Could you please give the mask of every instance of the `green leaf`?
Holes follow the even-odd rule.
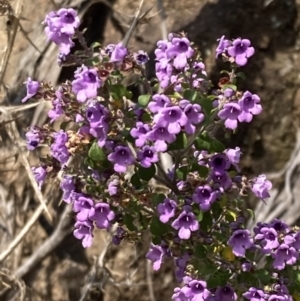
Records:
[[[90,47],[93,49],[99,47],[101,47],[101,44],[99,42],[96,42],[92,43]]]
[[[209,171],[208,167],[194,163],[194,165],[193,163],[190,171],[192,171],[190,172],[197,171],[200,177],[202,178],[206,178],[209,172]]]
[[[235,76],[244,79],[242,80],[246,80],[246,75],[242,72],[238,72],[238,74],[237,72]]]
[[[152,200],[153,203],[155,207],[159,205],[157,204],[163,203],[166,197],[164,194],[157,194]]]
[[[177,178],[180,180],[185,180],[189,170],[189,167],[187,166],[183,166],[179,168],[176,171]]]
[[[203,97],[199,99],[197,103],[200,104],[200,105],[204,111],[205,115],[209,117],[213,108],[212,101],[217,98],[216,96],[212,99],[211,99],[208,97]]]
[[[146,107],[148,104],[151,98],[151,95],[147,94],[143,95],[140,95],[138,98],[138,102],[141,106]]]
[[[153,217],[150,226],[150,232],[155,236],[162,236],[164,234],[168,233],[169,229],[169,227],[165,224],[160,221],[158,217],[154,216]]]
[[[224,90],[229,88],[230,89],[235,90],[233,91],[237,91],[237,89],[236,85],[228,84],[226,84],[222,86],[222,90],[224,91]]]
[[[189,100],[192,102],[196,102],[197,98],[198,100],[199,93],[195,90],[188,89],[184,91],[183,96],[184,99]]]
[[[231,275],[230,272],[226,271],[224,271],[220,270],[213,274],[213,276],[208,279],[207,284],[209,288],[215,288],[219,286],[222,287],[226,286],[227,283]]]
[[[255,274],[260,281],[265,285],[269,284],[270,281],[272,277],[271,276],[267,270],[263,269],[260,269],[255,271]]]
[[[139,189],[142,185],[142,183],[141,183],[139,175],[136,173],[134,174],[133,174],[130,180],[131,184],[136,188]]]
[[[186,135],[182,132],[180,132],[180,133],[176,135],[176,140],[168,146],[168,151],[183,150],[187,145],[187,140]]]
[[[134,222],[133,224],[134,218],[129,214],[125,214],[123,217],[123,221],[126,226],[127,227],[129,231],[136,231],[137,229],[137,228],[134,224]]]
[[[248,209],[245,210],[250,214],[250,216],[254,222],[255,218],[255,215],[254,211],[248,208]]]
[[[227,210],[226,215],[226,219],[228,222],[232,222],[236,221],[237,216],[236,213],[230,210]]]
[[[221,142],[214,138],[210,137],[208,133],[206,132],[205,132],[202,134],[196,139],[194,144],[196,149],[201,151],[202,150],[206,150],[211,153],[217,152],[220,153],[224,151],[225,149],[225,147]]]
[[[148,168],[147,168],[140,166],[138,167],[137,174],[140,178],[141,179],[145,181],[150,181],[148,180],[152,179],[156,172],[156,170],[155,165],[152,165]]]
[[[211,228],[212,224],[212,217],[210,213],[211,212],[204,212],[203,214],[203,218],[200,224],[200,227],[202,231],[207,232],[207,230]]]
[[[206,246],[201,243],[198,243],[195,248],[195,255],[200,259],[206,258],[207,254],[207,251]]]
[[[204,150],[209,151],[210,147],[210,141],[204,136],[202,135],[196,139],[194,143],[194,147],[195,145],[196,150],[202,151]]]
[[[103,149],[98,146],[97,142],[94,142],[90,148],[88,152],[88,157],[95,161],[95,162],[104,161],[106,160],[106,156],[103,150]]]
[[[210,151],[212,152],[216,152],[220,153],[224,151],[225,150],[225,146],[219,141],[217,139],[211,138],[212,140],[211,139],[211,144]]]
[[[201,210],[200,209],[199,213],[198,213],[196,218],[198,222],[201,222],[203,219],[203,211]]]
[[[132,93],[131,92],[127,90],[125,86],[120,84],[116,84],[114,85],[110,85],[109,87],[110,93],[113,99],[116,100],[121,100],[123,97],[124,96],[129,99],[132,97]]]

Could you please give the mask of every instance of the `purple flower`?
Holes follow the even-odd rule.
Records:
[[[175,201],[168,198],[166,198],[163,203],[160,203],[157,208],[157,210],[159,214],[159,218],[162,223],[167,223],[171,218],[175,216],[175,212],[177,205]]]
[[[21,102],[23,103],[27,101],[27,100],[31,98],[37,93],[40,86],[39,82],[37,81],[32,81],[32,80],[29,76],[26,83],[27,93],[27,95],[23,98]]]
[[[163,108],[169,105],[171,105],[171,101],[170,101],[169,97],[163,94],[156,94],[152,96],[152,102],[151,100],[148,104],[148,108],[152,113],[156,113],[160,111]]]
[[[86,110],[86,117],[89,123],[90,127],[95,129],[99,128],[103,128],[104,132],[108,134],[109,128],[109,124],[108,126],[107,118],[109,114],[108,110],[103,105],[96,101],[89,101]]]
[[[148,133],[150,129],[148,125],[143,123],[144,122],[137,122],[136,124],[136,128],[132,128],[130,132],[130,135],[134,138],[136,138],[135,143],[136,147],[140,147],[144,146],[145,142],[146,142],[147,138],[146,134]]]
[[[70,156],[70,155],[66,146],[66,144],[68,141],[68,135],[63,130],[59,130],[61,131],[57,133],[54,133],[54,141],[50,148],[51,148],[51,155],[55,158],[62,164],[64,165],[68,160]]]
[[[48,113],[48,117],[51,118],[50,123],[52,123],[56,120],[61,116],[63,115],[64,111],[63,112],[63,107],[61,101],[58,96],[52,103],[53,107],[53,109],[49,110]],[[58,92],[56,92],[56,96],[57,94],[58,93]]]
[[[270,226],[274,228],[277,232],[289,232],[290,229],[288,225],[284,222],[280,220],[275,218],[270,224]]]
[[[209,179],[213,180],[214,184],[218,184],[215,186],[219,186],[223,189],[221,190],[226,190],[232,187],[232,181],[227,171],[219,171],[211,170],[209,177]]]
[[[93,224],[91,221],[85,220],[87,221],[77,221],[75,224],[75,229],[73,233],[76,238],[80,240],[82,240],[82,244],[84,248],[86,248],[91,247],[92,243],[93,233],[93,228],[94,230]]]
[[[166,50],[166,54],[168,58],[174,58],[173,65],[174,63],[175,68],[180,69],[185,68],[187,64],[187,59],[192,57],[194,53],[194,51],[190,46],[190,41],[186,38],[185,37],[181,38],[173,37],[175,38],[172,38],[170,47]]]
[[[72,83],[72,92],[75,93],[79,102],[85,102],[88,98],[92,98],[97,96],[97,90],[101,85],[102,83],[100,79],[98,78],[97,71],[94,67],[90,69],[85,66],[80,67],[82,68],[78,68],[74,75],[75,77],[74,81]]]
[[[268,180],[267,180],[265,175],[261,174],[263,175],[260,175],[256,178],[251,181],[251,189],[255,196],[256,196],[262,200],[264,201],[265,199],[270,197],[269,190],[271,190],[272,186],[272,183]]]
[[[144,65],[149,61],[149,57],[147,53],[145,51],[141,50],[140,50],[137,52],[133,53],[133,56],[135,60],[138,65]]]
[[[110,44],[106,46],[104,50],[104,51],[108,56],[112,56],[111,55],[116,46],[115,44]]]
[[[171,43],[165,40],[161,40],[157,42],[157,47],[158,47],[154,52],[157,60],[167,59],[166,58],[166,50],[170,47]]]
[[[55,18],[51,18],[51,27],[55,27],[52,29],[58,30],[63,33],[65,33],[69,35],[73,35],[75,33],[75,29],[79,28],[80,22],[78,15],[77,17],[77,13],[74,9],[70,8],[68,9],[62,8],[57,11],[57,17]]]
[[[193,201],[198,204],[199,204],[201,210],[204,211],[210,210],[212,204],[217,198],[217,193],[213,191],[211,187],[208,185],[204,185],[206,186],[201,186],[197,187],[194,194],[193,195]]]
[[[161,61],[156,63],[155,68],[156,72],[156,76],[160,83],[161,88],[165,88],[169,85],[171,76],[172,76],[173,68],[171,64],[166,61]]]
[[[265,297],[264,299],[265,293],[261,290],[257,289],[253,287],[250,287],[250,288],[247,292],[243,294],[244,295],[242,296],[251,301],[265,301]]]
[[[240,257],[244,257],[245,255],[246,249],[250,249],[253,245],[253,241],[254,240],[250,239],[250,232],[251,231],[247,230],[240,229],[235,231],[234,232],[228,241],[227,244],[232,247],[232,251],[236,256]]]
[[[229,40],[225,39],[225,38],[224,34],[219,40],[218,38],[219,43],[216,49],[216,58],[220,55],[225,52],[230,45],[231,44]]]
[[[261,113],[262,111],[262,106],[258,103],[260,103],[260,99],[257,94],[253,94],[248,91],[246,91],[243,95],[243,96],[238,102],[242,111],[237,119],[241,122],[251,122],[253,118],[253,115],[257,115]]]
[[[31,127],[29,131],[25,134],[26,138],[27,149],[31,151],[37,148],[37,147],[41,142],[43,138],[40,130],[36,127]]]
[[[64,176],[60,184],[60,188],[62,189],[64,193],[63,195],[63,199],[66,203],[70,203],[71,201],[71,193],[75,190],[74,177],[70,175],[64,175]]]
[[[32,167],[31,169],[33,173],[35,179],[38,184],[39,189],[41,190],[41,187],[44,182],[46,178],[47,172],[45,167],[39,166],[41,167]]]
[[[174,134],[169,133],[168,129],[166,127],[162,126],[154,126],[152,130],[151,131],[147,133],[147,139],[154,142],[154,146],[157,152],[165,152],[167,149],[167,143],[171,143],[175,141],[176,139],[176,135]]]
[[[159,157],[158,156],[155,148],[147,145],[143,147],[141,151],[138,151],[137,155],[137,159],[141,165],[142,166],[146,168],[147,168],[151,167],[153,163],[155,163],[159,161]]]
[[[146,258],[153,262],[153,268],[155,271],[159,270],[163,261],[164,255],[166,254],[165,250],[162,246],[158,245],[151,244],[150,249],[146,255]]]
[[[202,114],[202,109],[200,105],[198,104],[191,104],[189,101],[185,100],[181,100],[179,104],[183,109],[183,111],[187,118],[187,122],[184,128],[187,134],[194,134],[196,129],[195,125],[201,123],[204,119],[205,118],[203,112]]]
[[[183,127],[187,124],[188,120],[188,119],[184,112],[178,106],[175,106],[171,107],[167,107],[163,108],[155,115],[153,119],[154,123],[158,126],[162,126],[167,128],[169,133],[172,134],[177,134],[181,131],[181,127]]]
[[[233,301],[237,300],[237,295],[234,291],[230,286],[226,286],[222,288],[218,287],[215,294],[215,300],[218,301]]]
[[[172,227],[177,230],[179,230],[178,235],[181,239],[189,239],[191,235],[191,232],[197,231],[199,228],[199,224],[195,216],[192,211],[190,206],[184,206],[182,212],[178,217],[172,224]]]
[[[91,209],[89,213],[89,217],[91,220],[96,221],[96,226],[100,229],[109,229],[111,225],[111,223],[114,219],[115,218],[115,214],[110,208],[109,204],[101,202],[99,203],[98,203],[92,208]]]
[[[235,58],[235,61],[237,65],[242,66],[246,65],[249,57],[250,57],[254,54],[255,50],[254,49],[251,45],[251,42],[247,39],[243,39],[239,38],[234,40],[232,46],[228,47],[228,53],[231,57]]]
[[[217,154],[211,157],[211,158],[209,161],[209,166],[215,171],[223,172],[228,169],[230,168],[230,162],[226,154],[222,153],[221,154]]]
[[[254,237],[256,240],[261,240],[263,246],[263,250],[267,253],[269,253],[273,250],[277,248],[279,246],[278,237],[276,230],[274,228],[270,228],[264,227],[260,229],[260,233],[258,234]]]
[[[241,112],[241,109],[239,104],[235,103],[228,103],[226,104],[225,104],[222,110],[218,113],[218,117],[225,121],[225,127],[233,130],[237,128],[238,124],[238,118]]]
[[[108,192],[110,196],[116,195],[118,191],[118,188],[119,184],[120,184],[118,179],[113,179],[113,180],[109,182],[108,187]]]
[[[185,270],[189,259],[190,257],[188,253],[184,253],[183,255],[175,260],[175,265],[176,263],[177,269],[175,271],[175,275],[178,282],[182,282],[184,277],[186,276]]]
[[[182,291],[186,297],[188,297],[190,301],[204,301],[210,296],[210,292],[209,291],[206,287],[207,287],[207,285],[205,281],[197,280],[191,280],[188,284],[188,286],[184,286],[182,289]]]
[[[110,62],[114,62],[119,63],[117,62],[122,62],[127,55],[128,53],[128,51],[126,47],[124,47],[122,43],[118,43],[114,48],[111,54]]]
[[[135,160],[135,159],[129,147],[122,146],[118,146],[113,150],[115,151],[107,156],[108,160],[114,163],[114,170],[119,173],[126,172],[127,166],[134,164]]]
[[[239,173],[240,170],[238,164],[240,161],[241,152],[239,147],[234,148],[236,149],[228,149],[224,151],[224,152],[232,165],[233,165]]]
[[[285,268],[286,264],[289,265],[294,265],[299,257],[299,255],[295,248],[290,246],[286,244],[281,244],[278,248],[273,254],[272,252],[272,257],[275,259],[273,263],[273,266],[275,269],[282,270]]]
[[[295,241],[292,245],[298,252],[300,249],[300,232],[297,232],[297,233],[293,235],[293,236],[295,240]]]
[[[85,196],[79,196],[73,203],[73,208],[74,212],[78,212],[77,216],[76,214],[76,219],[79,221],[84,221],[88,220],[90,212],[94,205],[94,201],[90,198]]]
[[[174,289],[174,294],[172,296],[172,300],[177,301],[190,301],[191,299],[185,296],[185,295],[182,290],[182,288],[178,288],[178,287]]]

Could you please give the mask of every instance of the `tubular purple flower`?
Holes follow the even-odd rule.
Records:
[[[37,167],[32,167],[31,169],[33,173],[35,179],[38,184],[39,189],[41,190],[41,187],[44,182],[46,178],[47,172],[45,167],[41,166]]]
[[[131,129],[130,134],[132,137],[136,139],[135,141],[135,145],[136,147],[140,147],[144,146],[147,139],[147,135],[145,135],[149,132],[150,128],[149,125],[145,124],[142,122],[137,122],[136,125],[136,127]]]
[[[212,203],[216,201],[217,197],[217,194],[212,189],[209,185],[203,185],[205,186],[200,186],[196,188],[195,192],[193,195],[193,201],[198,204],[199,204],[200,208],[202,211],[206,211],[210,210]]]
[[[265,294],[263,290],[257,289],[251,286],[247,292],[243,294],[243,297],[251,301],[264,301],[267,300],[263,297],[265,297]]]
[[[148,103],[148,109],[153,113],[157,113],[163,108],[167,106],[171,106],[172,105],[170,100],[169,97],[163,94],[156,94],[152,96],[152,100]]]
[[[115,151],[107,156],[108,160],[114,163],[114,170],[119,173],[121,173],[126,172],[127,168],[127,166],[134,164],[135,160],[135,159],[129,147],[122,146],[118,146],[113,150]]]
[[[228,245],[232,247],[232,252],[238,257],[244,257],[245,255],[246,250],[251,248],[252,246],[253,248],[253,241],[254,240],[250,239],[250,231],[248,230],[239,229],[239,230],[234,231],[227,243]]]
[[[115,214],[110,208],[109,204],[102,202],[98,202],[94,207],[93,206],[89,212],[89,219],[95,221],[96,225],[99,229],[107,229],[107,230],[111,227],[111,223],[115,218]]]
[[[114,48],[111,54],[110,62],[113,62],[118,63],[122,62],[127,55],[128,55],[128,51],[126,47],[124,47],[122,43],[118,43]]]
[[[191,280],[188,284],[188,286],[184,286],[182,289],[182,291],[187,298],[188,296],[188,300],[193,301],[205,301],[211,295],[210,291],[206,288],[207,286],[206,282],[205,281],[197,280]]]
[[[62,180],[60,184],[60,188],[62,189],[64,193],[63,196],[63,200],[67,203],[71,203],[71,193],[75,190],[74,177],[70,175],[64,175]]]
[[[258,177],[250,181],[252,182],[250,182],[252,193],[253,191],[254,195],[261,199],[263,201],[268,198],[270,197],[269,190],[273,189],[272,188],[272,183],[268,180],[267,180],[265,175],[259,175]]]
[[[169,133],[172,134],[177,134],[181,131],[181,127],[183,127],[188,123],[188,119],[184,112],[177,106],[174,106],[170,107],[165,107],[160,110],[154,117],[153,120],[156,125],[161,127],[166,127]]]
[[[231,42],[229,40],[225,39],[225,35],[223,35],[219,40],[218,38],[219,43],[216,49],[216,58],[223,53],[225,53],[225,52],[227,49],[231,44]]]
[[[256,240],[261,240],[262,245],[264,253],[271,253],[272,250],[276,249],[279,245],[278,239],[278,235],[275,229],[273,228],[264,227],[260,229],[260,233],[256,234],[257,235],[253,238]]]
[[[94,227],[92,222],[90,221],[77,221],[75,224],[75,229],[73,233],[76,238],[80,240],[82,240],[82,244],[84,248],[86,248],[91,247],[92,243],[93,235],[93,231]]]
[[[149,61],[149,57],[147,53],[145,51],[141,50],[140,50],[137,52],[133,53],[133,56],[137,65],[144,65]]]
[[[286,265],[294,265],[298,259],[299,258],[299,254],[295,249],[295,248],[285,244],[282,244],[271,254],[274,259],[273,266],[275,269],[282,270],[284,269]]]
[[[78,68],[74,75],[76,77],[75,78],[72,83],[72,92],[76,94],[78,102],[84,103],[87,99],[96,97],[97,95],[97,90],[102,84],[101,80],[98,77],[97,70],[94,68],[90,68],[90,69],[83,65],[82,67]]]
[[[175,201],[171,199],[167,198],[166,198],[163,203],[160,203],[157,208],[157,210],[159,214],[159,218],[162,223],[167,223],[171,218],[175,216],[175,212],[177,205]]]
[[[159,270],[163,261],[164,257],[166,253],[163,247],[159,245],[154,245],[152,242],[150,248],[150,249],[146,255],[146,258],[151,261],[153,262],[153,268],[155,271]]]
[[[73,203],[73,208],[74,212],[77,212],[76,219],[79,221],[85,221],[89,219],[89,215],[94,205],[94,201],[90,198],[85,196],[79,196]]]
[[[241,112],[238,118],[239,122],[251,122],[253,118],[253,115],[257,115],[261,113],[262,111],[262,106],[258,103],[260,103],[260,98],[255,94],[253,94],[248,91],[246,91],[243,95],[243,96],[238,102],[242,111]]]
[[[191,232],[197,231],[199,228],[199,224],[190,206],[184,206],[182,212],[178,217],[172,224],[172,227],[177,230],[179,230],[178,234],[179,238],[184,239],[189,239],[191,235]]]
[[[27,90],[27,95],[20,101],[23,103],[27,101],[27,100],[33,97],[37,93],[40,86],[39,82],[37,81],[33,81],[29,76],[26,82],[25,81]]]
[[[222,110],[218,113],[218,117],[223,120],[225,120],[225,127],[232,130],[236,129],[238,125],[238,118],[241,112],[241,109],[239,104],[237,103],[229,103],[225,104]]]
[[[253,56],[253,55],[255,51],[253,47],[251,45],[250,47],[251,43],[248,39],[244,39],[238,38],[233,41],[232,46],[228,47],[228,55],[234,58],[237,65],[242,66],[246,65],[249,57]]]
[[[27,149],[31,151],[37,148],[37,147],[41,142],[43,139],[41,131],[36,127],[31,127],[29,131],[25,134],[26,138]]]
[[[155,163],[159,161],[159,158],[155,148],[155,147],[150,146],[146,145],[141,150],[137,152],[137,159],[141,165],[142,166],[146,168],[148,168],[152,166]]]
[[[174,134],[169,133],[167,127],[159,126],[154,126],[152,130],[151,131],[147,133],[147,139],[154,142],[154,146],[157,152],[165,152],[167,149],[167,143],[169,143],[169,144],[175,141],[176,139],[176,135]]]

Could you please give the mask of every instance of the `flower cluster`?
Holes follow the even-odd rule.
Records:
[[[45,32],[48,38],[53,42],[59,46],[60,53],[65,56],[69,54],[71,48],[75,45],[72,38],[76,30],[80,25],[80,21],[75,10],[70,8],[69,9],[61,8],[57,12],[51,11],[46,17],[43,23],[46,25]]]
[[[44,82],[27,81],[27,95],[23,101],[33,97],[51,101],[53,107],[48,113],[49,123],[42,127],[31,127],[26,134],[27,148],[34,151],[40,144],[49,147],[49,156],[42,159],[41,165],[32,169],[40,189],[48,176],[63,175],[60,185],[65,203],[73,209],[75,217],[74,236],[81,241],[84,248],[92,246],[95,227],[113,232],[112,242],[119,246],[123,240],[137,241],[145,231],[150,231],[152,239],[146,258],[152,262],[154,270],[159,270],[166,258],[174,258],[175,277],[182,286],[175,288],[172,298],[176,301],[214,301],[247,299],[253,301],[291,300],[291,294],[300,290],[299,273],[300,231],[277,219],[270,223],[258,223],[253,236],[246,226],[249,210],[245,211],[245,197],[249,191],[264,203],[270,197],[271,183],[264,174],[249,180],[241,174],[240,161],[242,153],[240,147],[226,148],[214,135],[214,128],[223,123],[228,132],[238,129],[239,122],[252,122],[253,117],[262,112],[259,96],[248,91],[238,91],[236,69],[245,65],[255,51],[248,39],[227,40],[224,36],[220,39],[216,54],[232,64],[228,76],[220,79],[219,88],[213,90],[213,84],[209,81],[200,54],[184,33],[168,35],[168,40],[159,40],[155,54],[156,79],[148,80],[145,76],[145,65],[149,60],[148,54],[141,50],[131,53],[122,43],[112,44],[100,49],[84,44],[85,55],[76,60],[69,53],[74,44],[71,39],[75,33],[82,37],[79,31],[79,20],[75,11],[71,9],[63,9],[48,14],[45,20],[46,32],[49,38],[59,45],[62,56],[78,67],[74,74],[74,79],[61,84],[57,89]],[[131,102],[133,95],[122,83],[127,72],[135,72],[147,92]],[[174,165],[167,170],[161,165],[161,157],[166,153],[174,157]],[[266,263],[263,270],[257,267],[258,256],[266,256]],[[50,124],[61,122],[60,128],[57,132]],[[287,277],[294,279],[288,284],[283,280]]]

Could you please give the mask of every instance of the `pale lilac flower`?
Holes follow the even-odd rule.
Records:
[[[251,248],[253,245],[253,241],[254,240],[250,239],[250,230],[240,229],[235,231],[234,231],[227,243],[228,245],[232,247],[232,251],[236,256],[240,257],[244,257],[245,255],[246,250]]]
[[[152,96],[152,100],[148,103],[148,108],[152,113],[156,113],[158,112],[163,108],[169,105],[171,105],[171,101],[170,101],[169,97],[163,94],[156,94]]]
[[[229,129],[234,130],[237,128],[238,124],[238,118],[241,112],[241,109],[239,104],[237,103],[229,103],[225,104],[222,110],[218,113],[218,117],[225,121],[225,127]]]
[[[60,188],[62,189],[64,193],[63,195],[63,199],[66,203],[70,203],[71,201],[71,193],[75,190],[74,177],[70,175],[64,175],[62,180],[60,184]]]
[[[114,62],[118,63],[123,61],[126,56],[128,55],[128,51],[126,47],[124,47],[122,43],[118,43],[114,48],[111,54],[110,62]]]
[[[85,66],[80,67],[82,68],[78,68],[74,75],[76,77],[75,78],[72,83],[72,92],[76,94],[77,100],[82,103],[86,101],[87,99],[92,98],[97,96],[97,90],[101,85],[102,83],[98,76],[97,71],[95,68],[90,68],[90,69]]]
[[[243,294],[244,295],[242,296],[251,301],[265,301],[265,294],[263,290],[257,289],[253,287],[250,287],[250,288],[247,292]]]
[[[159,161],[159,158],[156,150],[155,147],[147,145],[145,145],[141,150],[137,152],[137,159],[141,165],[142,166],[146,168],[148,168],[152,166],[155,163]]]
[[[162,246],[158,245],[154,245],[152,242],[148,253],[146,254],[146,258],[153,262],[153,268],[155,271],[159,270],[163,261],[164,257],[166,253],[165,249]]]
[[[275,269],[282,270],[284,269],[286,265],[294,265],[299,257],[299,253],[295,250],[295,248],[285,244],[281,244],[275,251],[276,252],[272,253],[272,257],[274,258],[273,266]]]
[[[256,178],[251,181],[251,189],[255,196],[256,196],[262,200],[264,201],[266,199],[270,197],[269,190],[271,190],[272,186],[272,183],[268,180],[267,180],[265,175],[261,174],[263,175],[260,175]]]
[[[199,228],[199,224],[197,220],[196,221],[196,217],[192,211],[190,206],[184,206],[182,212],[178,217],[172,224],[172,227],[177,230],[179,230],[178,235],[181,239],[189,239],[191,235],[191,232],[197,231]]]
[[[205,281],[197,280],[191,280],[188,284],[188,286],[184,286],[182,289],[183,294],[190,299],[187,300],[192,301],[204,301],[209,297],[211,293],[210,292],[207,288],[207,285]]]
[[[278,235],[274,228],[273,228],[264,227],[260,229],[260,233],[256,234],[256,235],[254,238],[261,241],[264,252],[269,253],[273,250],[277,248],[279,245],[278,239]]]
[[[171,134],[168,130],[167,127],[161,126],[154,126],[152,130],[151,131],[147,133],[147,139],[154,142],[154,146],[157,152],[164,152],[166,151],[168,146],[167,143],[169,143],[169,144],[175,141],[176,140],[176,136],[175,134]]]
[[[99,229],[109,229],[111,225],[111,223],[115,218],[115,214],[110,208],[109,204],[103,202],[99,202],[93,207],[91,209],[89,213],[89,218],[94,221],[95,221],[96,225]]]
[[[94,205],[94,201],[90,198],[86,196],[79,196],[73,203],[73,208],[74,212],[77,212],[76,219],[79,221],[84,221],[88,220],[90,212]]]
[[[137,122],[136,125],[136,127],[131,129],[130,134],[132,137],[136,139],[135,142],[136,147],[140,147],[144,146],[145,142],[146,142],[147,138],[146,134],[149,132],[150,128],[148,124],[144,124],[143,122]]]
[[[31,127],[29,131],[25,134],[26,138],[27,149],[31,151],[37,148],[37,147],[41,142],[43,139],[43,137],[41,131],[36,127]]]
[[[198,204],[199,204],[201,210],[204,211],[210,210],[212,203],[214,203],[216,201],[217,197],[217,193],[214,191],[212,189],[209,185],[203,185],[205,186],[200,186],[196,188],[195,192],[193,195],[193,201]]]
[[[94,227],[92,222],[87,220],[85,221],[77,221],[75,224],[75,229],[73,233],[76,238],[80,240],[82,240],[82,244],[84,248],[86,248],[91,247],[92,243],[93,235],[93,231]]]
[[[167,223],[171,218],[175,216],[175,212],[177,205],[175,201],[168,198],[166,198],[163,203],[160,203],[157,208],[159,214],[159,218],[162,223]]]
[[[113,163],[114,163],[114,170],[119,173],[121,173],[126,172],[127,168],[127,166],[134,164],[135,160],[135,159],[129,147],[123,146],[117,146],[114,150],[114,152],[108,155],[107,159]]]
[[[37,81],[33,81],[29,76],[26,83],[27,93],[27,95],[23,98],[21,102],[23,103],[27,101],[29,99],[33,97],[37,93],[40,86],[40,83]]]
[[[227,156],[231,164],[235,167],[238,172],[240,172],[240,168],[239,168],[238,164],[240,161],[241,152],[239,147],[234,148],[236,149],[226,149],[224,152]]]
[[[251,45],[250,47],[251,43],[248,39],[244,39],[238,38],[233,41],[232,46],[228,47],[228,55],[234,58],[237,65],[242,66],[246,65],[249,57],[253,56],[253,55],[255,51],[253,47]]]
[[[41,190],[41,187],[44,182],[46,178],[47,172],[45,167],[41,166],[37,167],[32,167],[31,169],[33,173],[35,179],[38,184],[39,189]]]
[[[260,99],[257,94],[253,94],[248,91],[246,91],[243,95],[243,96],[238,102],[242,111],[241,112],[238,118],[239,122],[251,122],[253,118],[253,115],[257,115],[261,113],[262,111],[262,106],[258,103],[260,103]]]
[[[219,43],[216,49],[216,58],[223,53],[225,53],[225,52],[227,49],[231,44],[231,42],[229,40],[225,39],[225,35],[224,35],[219,39],[218,40]]]

